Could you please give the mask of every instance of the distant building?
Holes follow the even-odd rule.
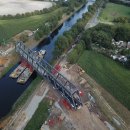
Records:
[[[113,59],[114,60],[118,59],[118,56],[116,55],[111,55],[111,56]]]
[[[116,41],[113,39],[112,38],[112,43],[113,45],[118,47],[119,48],[127,48],[127,43],[123,41]]]
[[[130,40],[127,44],[127,48],[129,48],[130,50]]]
[[[111,55],[112,59],[114,60],[118,60],[118,61],[123,63],[127,61],[128,60],[126,56],[122,55]]]

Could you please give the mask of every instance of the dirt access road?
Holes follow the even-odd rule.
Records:
[[[86,105],[84,105],[80,110],[74,111],[70,111],[68,115],[68,116],[72,121],[73,124],[76,129],[77,130],[109,130],[104,124],[97,116],[97,115],[94,114],[96,113],[90,113]]]

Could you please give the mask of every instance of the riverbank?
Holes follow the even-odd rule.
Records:
[[[23,105],[24,105],[26,101],[32,93],[36,90],[37,86],[38,85],[42,82],[43,78],[39,76],[36,76],[38,77],[34,80],[32,82],[26,90],[25,92],[24,90],[24,92],[18,99],[13,106],[11,111],[14,112],[18,109]]]
[[[82,5],[80,7],[75,8],[75,11],[71,12],[69,15],[64,14],[62,15],[62,19],[58,22],[58,25],[50,32],[51,35],[53,32],[55,32],[57,29],[60,28],[60,26],[62,26],[62,25],[65,21],[69,20],[75,13],[78,12],[85,4]],[[48,37],[47,35],[44,35],[43,37],[38,40],[37,41],[36,40],[32,41],[32,45],[31,48],[33,48],[36,47],[38,44],[41,43],[44,39],[47,39]],[[37,43],[35,44],[35,43]],[[35,41],[36,41],[36,42]]]
[[[7,20],[0,20],[0,37],[1,35],[0,40],[1,45],[4,41],[7,44],[10,39],[19,33],[24,31],[25,30],[30,30],[35,31],[38,27],[39,29],[39,26],[46,23],[46,21],[50,21],[48,20],[52,18],[50,17],[56,16],[60,13],[58,12],[64,13],[64,11],[65,7],[59,7],[52,11],[44,14],[39,15],[35,15],[27,17],[21,18],[16,19],[16,18],[11,19]]]
[[[3,127],[7,125],[6,124],[10,122],[13,116],[14,118],[15,114],[15,113],[19,113],[20,109],[21,111],[21,106],[25,104],[27,99],[32,95],[33,97],[33,94],[40,85],[38,84],[41,84],[43,79],[39,76],[28,86],[28,88],[24,92],[17,100],[13,106],[11,110],[8,115],[7,115],[3,118],[1,119],[0,124],[0,128],[5,128]]]

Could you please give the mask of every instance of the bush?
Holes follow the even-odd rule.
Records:
[[[21,41],[25,42],[29,39],[28,38],[27,34],[21,34],[20,39]]]
[[[72,49],[74,50],[69,53],[67,58],[68,62],[72,64],[76,63],[76,62],[78,59],[78,53],[76,49]]]
[[[118,26],[117,26],[115,30],[115,34],[114,39],[117,41],[121,40],[124,41],[129,41],[130,37],[130,28],[126,26],[122,25],[124,26],[120,25]]]
[[[0,16],[0,19],[9,19],[16,18],[16,19],[20,18],[27,17],[35,15],[39,15],[43,14],[48,13],[55,10],[56,9],[60,7],[58,5],[56,6],[57,5],[50,7],[52,8],[46,9],[46,8],[42,10],[36,10],[33,12],[27,12],[23,14],[9,15],[4,15]]]

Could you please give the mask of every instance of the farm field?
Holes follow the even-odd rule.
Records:
[[[4,0],[6,1],[0,0],[0,15],[8,15],[8,14],[12,15],[16,15],[17,13],[22,14],[20,13],[32,12],[36,10],[42,10],[44,8],[49,8],[53,5],[52,4],[51,2],[39,1],[23,0]]]
[[[130,70],[128,70],[123,67],[114,61],[102,55],[92,51],[85,51],[81,56],[78,61],[78,63],[87,73],[88,74],[94,79],[112,95],[119,101],[127,108],[130,110],[130,102],[129,104],[130,98]]]
[[[122,17],[129,17],[130,19],[130,7],[124,6],[126,5],[121,5],[113,3],[110,3],[110,2],[105,6],[107,7],[103,9],[100,15],[99,19],[102,21],[106,21],[110,22],[113,21],[114,18],[120,17],[124,16]]]
[[[10,39],[10,38],[19,33],[25,30],[34,30],[38,28],[40,24],[44,24],[51,16],[56,15],[60,12],[58,11],[63,11],[64,8],[62,7],[60,8],[59,8],[54,11],[53,12],[40,15],[37,15],[23,18],[15,19],[4,20],[0,20],[0,42],[4,40],[2,39],[6,40]]]

